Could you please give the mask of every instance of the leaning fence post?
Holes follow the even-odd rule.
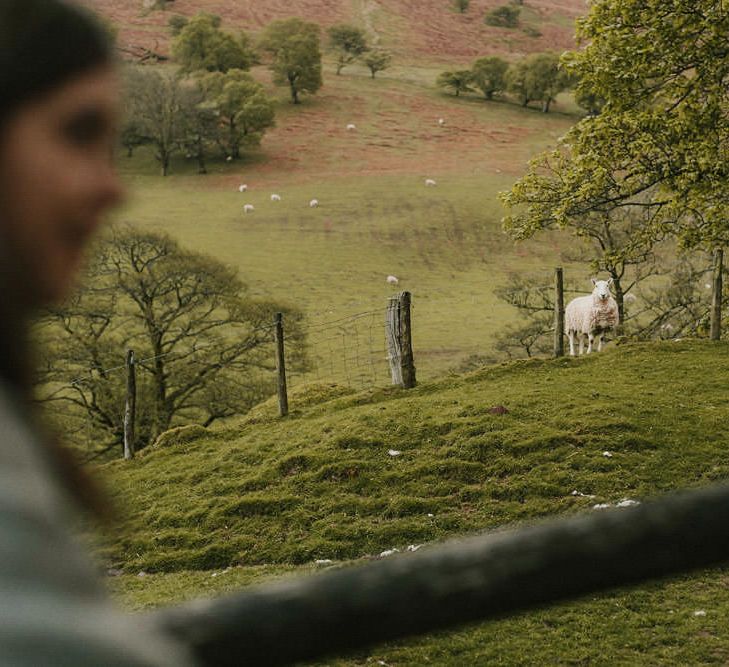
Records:
[[[564,356],[564,298],[563,275],[563,269],[560,267],[555,269],[555,303],[554,307],[555,323],[554,346],[554,356],[559,357]]]
[[[716,341],[720,340],[721,336],[722,303],[723,279],[723,248],[717,248],[714,253],[714,266],[713,285],[712,302],[710,339]]]
[[[127,385],[124,420],[123,424],[124,438],[124,459],[129,460],[134,457],[135,449],[134,445],[135,433],[136,409],[136,365],[133,350],[129,349],[127,353],[126,361]]]
[[[275,315],[274,321],[275,325],[276,360],[279,412],[279,416],[283,417],[288,414],[288,404],[285,362],[284,343],[283,316],[280,312]]]
[[[400,317],[400,342],[403,388],[413,388],[416,384],[416,371],[413,356],[411,332],[411,293],[406,291],[401,293],[399,297],[400,307],[399,311]]]

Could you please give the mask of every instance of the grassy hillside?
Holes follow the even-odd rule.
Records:
[[[453,11],[453,0],[265,0],[177,0],[164,11],[143,11],[143,0],[83,0],[86,4],[110,17],[120,28],[121,45],[139,45],[167,52],[169,36],[166,27],[169,16],[176,14],[190,16],[202,10],[220,15],[230,29],[242,29],[255,34],[272,20],[297,16],[319,23],[325,27],[340,22],[352,23],[366,29],[372,43],[395,52],[398,57],[434,61],[472,58],[478,55],[502,54],[507,55],[550,49],[561,51],[573,45],[574,19],[586,11],[583,0],[527,0],[522,8],[518,29],[495,28],[484,24],[483,18],[488,10],[507,3],[503,0],[472,0],[469,10],[464,15]],[[539,29],[540,35],[524,32],[525,28]]]
[[[125,528],[101,549],[108,564],[129,572],[110,581],[129,606],[143,606],[236,587],[290,570],[309,571],[315,561],[377,557],[382,551],[557,514],[591,511],[594,504],[644,498],[678,487],[700,485],[727,476],[726,442],[729,405],[723,388],[729,368],[728,346],[697,342],[672,342],[654,345],[623,345],[589,358],[514,363],[422,385],[413,391],[391,390],[353,394],[336,387],[313,387],[293,399],[294,413],[284,421],[273,417],[273,405],[263,405],[242,422],[211,434],[195,428],[175,432],[131,463],[117,462],[101,468],[120,504],[130,510]],[[725,574],[711,573],[616,596],[605,596],[374,654],[386,656],[388,664],[420,664],[427,654],[437,664],[524,664],[514,657],[537,649],[550,664],[616,664],[600,652],[618,650],[625,664],[639,664],[637,650],[650,652],[644,664],[694,664],[729,659],[729,639],[716,608],[729,609]],[[703,645],[689,647],[690,638],[704,637]],[[505,406],[508,413],[492,414],[494,406]],[[708,609],[706,617],[692,612]]]

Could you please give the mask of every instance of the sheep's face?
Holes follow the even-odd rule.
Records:
[[[611,296],[610,286],[612,282],[612,278],[606,281],[597,281],[593,279],[593,283],[594,287],[593,292],[593,296],[597,299],[602,302],[606,302]]]

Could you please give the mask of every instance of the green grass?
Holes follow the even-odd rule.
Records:
[[[124,527],[100,548],[106,562],[129,573],[109,580],[126,606],[140,607],[229,590],[282,572],[309,572],[318,558],[342,561],[374,556],[382,551],[550,516],[591,510],[592,504],[646,498],[678,487],[702,485],[727,476],[726,442],[729,405],[724,389],[729,366],[729,346],[697,341],[618,346],[588,358],[518,362],[423,384],[410,392],[394,389],[357,393],[314,387],[293,397],[291,417],[275,419],[273,402],[261,406],[245,419],[206,435],[170,436],[163,446],[146,451],[132,463],[116,462],[101,469],[123,507],[135,499]],[[550,664],[705,664],[729,660],[729,636],[721,619],[729,607],[726,573],[711,572],[670,583],[573,603],[468,630],[377,650],[372,654],[391,664],[422,664],[426,656],[435,664],[524,664],[525,656]],[[493,405],[506,405],[508,414],[490,414]],[[706,617],[693,617],[696,608],[708,611]]]
[[[516,315],[493,294],[510,272],[543,272],[547,281],[564,242],[555,237],[515,247],[500,231],[503,212],[496,193],[509,187],[531,154],[555,141],[575,120],[575,115],[545,114],[504,102],[488,103],[474,96],[458,100],[435,91],[432,85],[384,78],[373,81],[355,71],[339,77],[330,75],[321,93],[296,109],[281,96],[277,129],[239,163],[211,162],[209,176],[197,176],[194,161],[176,160],[171,177],[161,178],[150,151],[142,149],[131,159],[121,157],[121,168],[131,194],[128,204],[115,216],[117,220],[169,232],[188,247],[206,252],[238,268],[254,294],[290,300],[304,310],[311,325],[364,311],[379,310],[377,344],[382,345],[381,323],[387,299],[394,291],[384,280],[390,273],[402,279],[399,288],[410,290],[414,297],[416,354],[422,378],[434,378],[473,354],[492,355],[495,334]],[[320,372],[344,382],[340,350],[312,339],[314,359],[319,360]],[[434,81],[437,71],[420,69],[419,73]],[[255,213],[243,215],[243,203],[254,204]],[[425,188],[424,178],[436,178],[437,188]],[[356,134],[344,130],[350,120],[357,124]],[[269,202],[273,191],[283,196],[279,204]],[[321,207],[310,210],[308,201],[316,197]],[[247,194],[237,192],[238,183],[248,183]],[[439,116],[448,120],[444,129],[437,126]],[[336,362],[333,373],[328,364],[333,356]],[[381,380],[388,381],[383,362]]]

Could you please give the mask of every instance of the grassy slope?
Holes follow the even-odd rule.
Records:
[[[693,486],[726,476],[729,469],[725,454],[729,408],[723,389],[729,366],[726,346],[695,342],[621,346],[588,359],[516,363],[422,385],[412,392],[384,391],[345,395],[317,404],[330,390],[301,393],[295,414],[282,421],[267,415],[273,407],[264,405],[246,420],[215,434],[170,437],[170,441],[129,464],[113,463],[103,469],[120,498],[134,498],[134,507],[125,530],[103,549],[109,561],[130,571],[165,572],[141,579],[131,574],[112,579],[115,589],[133,607],[231,588],[301,566],[306,572],[314,559],[347,559],[371,556],[388,549],[554,514],[589,510],[594,503],[644,498],[679,486]],[[654,664],[722,662],[729,658],[729,635],[722,637],[721,611],[729,608],[725,574],[712,573],[616,596],[605,596],[410,645],[377,650],[389,664],[421,664],[427,654],[437,664],[522,664],[527,654],[552,664],[616,664],[612,662]],[[492,405],[505,405],[510,413],[499,416],[488,413]],[[707,609],[707,617],[693,617],[694,609]],[[573,489],[595,498],[572,495]]]

